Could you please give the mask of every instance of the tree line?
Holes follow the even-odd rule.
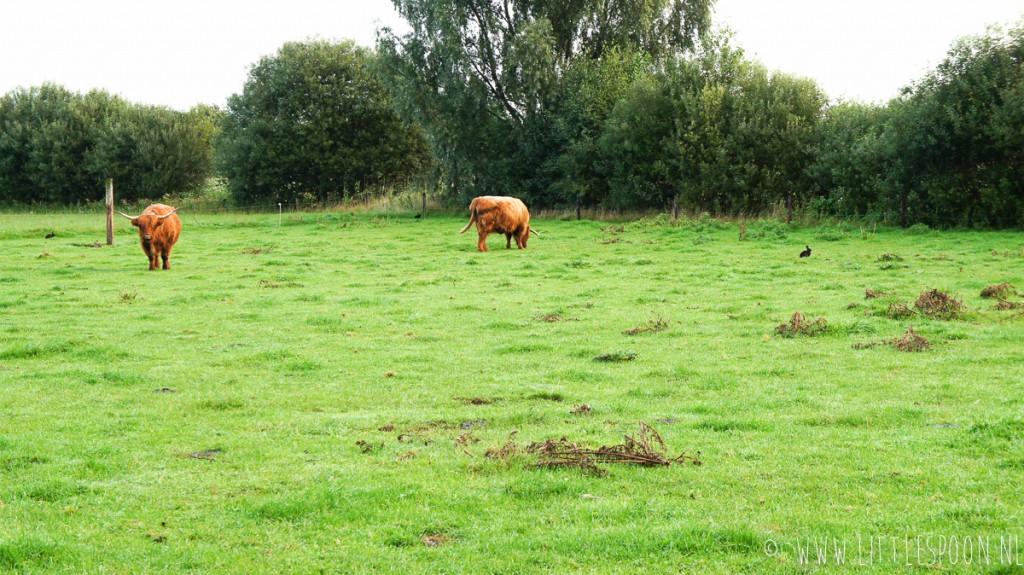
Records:
[[[584,206],[628,210],[668,210],[755,215],[786,207],[822,216],[865,217],[904,225],[1020,227],[1024,216],[1024,25],[958,40],[938,67],[905,87],[900,96],[883,105],[831,101],[812,80],[774,71],[747,57],[728,34],[711,31],[711,0],[392,0],[411,28],[404,35],[380,29],[376,50],[321,40],[290,43],[254,64],[241,92],[230,97],[224,110],[201,105],[186,113],[132,104],[99,91],[82,96],[52,85],[14,91],[0,99],[0,202],[74,203],[96,198],[105,177],[117,179],[120,198],[149,198],[199,192],[211,176],[222,177],[236,202],[308,202],[351,197],[387,181],[427,177],[443,197],[460,205],[475,195],[513,195],[536,207]]]

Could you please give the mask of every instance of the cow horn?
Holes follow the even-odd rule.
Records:
[[[124,212],[116,211],[115,209],[115,212],[124,217],[130,219],[134,220],[135,218],[136,217],[132,216],[122,213]]]
[[[158,216],[158,219],[164,219],[172,215],[176,212],[178,208],[175,208],[175,209],[168,213],[163,215]]]

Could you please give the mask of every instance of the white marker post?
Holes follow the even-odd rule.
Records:
[[[282,203],[280,203],[278,204],[279,208],[279,226],[281,226],[282,222]]]

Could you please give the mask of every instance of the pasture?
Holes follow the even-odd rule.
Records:
[[[0,573],[548,573],[927,572],[1019,572],[1024,561],[1024,309],[999,310],[979,292],[1003,281],[1024,289],[1024,240],[1019,233],[785,226],[753,221],[746,228],[706,220],[673,227],[665,218],[620,223],[535,219],[529,250],[504,250],[504,237],[490,236],[490,253],[477,253],[475,232],[457,235],[467,218],[333,213],[278,215],[199,215],[182,212],[183,230],[168,271],[150,271],[130,224],[118,220],[116,246],[92,247],[104,239],[102,215],[0,215]],[[643,421],[664,439],[666,457],[685,456],[667,467],[620,463],[545,466],[531,443],[562,439],[586,448],[623,444],[625,434],[636,437]],[[930,319],[913,310],[918,294],[934,287],[961,299],[968,310],[956,320]],[[774,330],[797,312],[827,319],[827,329],[812,336],[783,337]],[[884,343],[912,328],[932,344],[925,352],[904,352]],[[900,303],[912,314],[889,313]],[[808,243],[813,257],[797,258]]]

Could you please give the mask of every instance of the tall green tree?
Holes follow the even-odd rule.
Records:
[[[167,195],[193,192],[204,185],[212,173],[212,139],[217,130],[216,109],[203,107],[184,113],[160,107],[132,104],[98,89],[82,95],[53,84],[15,90],[0,98],[0,201],[6,202],[71,204],[102,199],[105,179],[114,178],[118,198],[124,200],[157,199]]]
[[[657,75],[635,82],[611,112],[600,142],[610,188],[607,204],[620,208],[666,209],[678,196],[682,207],[697,211],[736,213],[761,213],[789,199],[800,202],[805,196],[804,174],[810,158],[807,146],[825,103],[825,95],[809,80],[767,71],[762,65],[745,59],[741,50],[730,47],[727,36],[711,39],[695,54],[671,59]]]
[[[379,34],[378,47],[389,81],[404,114],[422,124],[456,197],[480,193],[497,193],[521,196],[548,204],[571,189],[552,190],[578,157],[564,154],[577,140],[579,124],[563,121],[560,115],[566,84],[579,82],[580,60],[601,61],[616,51],[644,53],[655,61],[690,48],[709,25],[712,0],[392,0],[401,15],[408,21],[412,31],[401,37],[386,29]]]
[[[386,179],[395,179],[419,173],[429,165],[429,150],[417,126],[400,121],[387,92],[372,71],[373,53],[348,41],[337,43],[313,40],[287,43],[274,55],[263,58],[252,69],[241,94],[231,96],[217,149],[217,162],[220,172],[225,175],[234,198],[243,201],[269,201],[320,200],[340,198]]]

